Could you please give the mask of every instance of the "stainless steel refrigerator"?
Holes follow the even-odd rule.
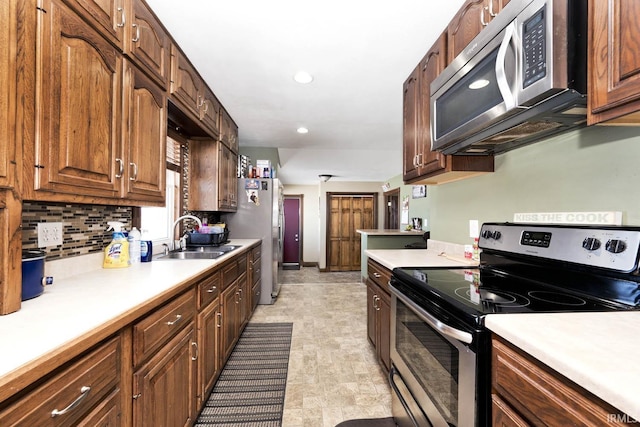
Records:
[[[238,205],[237,212],[225,215],[225,220],[230,233],[230,239],[246,238],[262,238],[261,273],[261,291],[259,304],[272,304],[276,299],[280,289],[279,274],[282,267],[283,209],[283,194],[282,185],[278,179],[260,179],[240,178],[238,182]]]

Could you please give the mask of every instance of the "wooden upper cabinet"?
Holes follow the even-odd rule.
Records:
[[[16,89],[18,70],[16,59],[17,39],[17,25],[16,20],[12,18],[18,4],[18,0],[9,0],[0,3],[0,112],[0,169],[0,187],[13,187],[22,169],[18,164],[21,158],[17,151],[22,147],[15,142],[20,139],[16,133],[19,129],[16,125],[17,96]]]
[[[65,5],[61,0],[41,0],[42,7],[37,13],[38,35],[36,53],[39,66],[36,73],[36,108],[37,114],[36,118],[35,189],[71,194],[84,194],[101,197],[114,197],[119,194],[115,152],[119,143],[122,60],[118,50]]]
[[[219,211],[232,212],[237,210],[237,181],[236,176],[237,158],[230,149],[220,142],[207,139],[200,140],[194,139],[190,147],[189,199],[189,210],[206,211]]]
[[[212,138],[216,139],[220,138],[221,128],[220,118],[222,107],[220,103],[193,66],[188,59],[176,45],[171,45],[171,73],[170,92],[172,102],[178,106],[182,112],[187,115],[204,130]]]
[[[65,1],[106,38],[122,50],[124,49],[124,33],[125,25],[129,18],[127,8],[128,0],[67,0]]]
[[[169,88],[170,72],[170,52],[171,40],[168,33],[146,3],[141,0],[132,0],[132,9],[130,23],[125,26],[128,32],[125,49],[125,53],[129,56],[156,81],[159,85],[165,89]]]
[[[510,0],[467,0],[459,10],[449,24],[447,31],[448,35],[448,59],[447,63],[451,63],[467,46]]]
[[[123,182],[126,187],[126,197],[138,200],[149,200],[164,203],[165,187],[166,136],[167,124],[167,101],[166,92],[159,87],[139,69],[125,60],[124,81],[124,123],[124,141],[129,142],[123,145],[125,151],[122,157],[124,171]]]
[[[417,103],[419,88],[418,76],[421,68],[418,65],[412,72],[403,85],[403,179],[406,181],[414,178],[418,176],[419,159],[417,143]]]
[[[480,173],[493,172],[494,168],[494,161],[493,156],[457,156],[445,155],[439,152],[431,151],[430,114],[430,84],[446,66],[447,50],[447,34],[443,33],[427,53],[423,59],[405,82],[403,98],[404,106],[403,136],[404,152],[403,179],[405,183],[439,184],[476,175]]]
[[[588,80],[590,85],[588,93],[588,125],[608,121],[614,124],[640,124],[640,57],[638,53],[640,49],[640,2],[632,0],[605,1],[589,0],[589,19]]]
[[[221,141],[234,153],[238,154],[238,128],[233,120],[226,110],[223,108],[221,112]]]
[[[220,134],[220,122],[222,107],[220,103],[213,93],[207,86],[203,88],[201,98],[199,112],[199,117],[202,121],[205,127],[209,132],[212,137],[218,137]]]

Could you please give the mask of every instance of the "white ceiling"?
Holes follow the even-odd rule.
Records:
[[[240,147],[278,147],[281,164],[279,176],[285,184],[317,184],[319,174],[332,174],[335,181],[383,181],[402,173],[402,84],[465,0],[432,1],[428,0],[367,1],[363,0],[180,0],[146,0],[239,126]],[[292,77],[300,69],[314,75],[314,81],[306,86],[296,83]],[[301,125],[310,130],[305,136],[295,132]]]

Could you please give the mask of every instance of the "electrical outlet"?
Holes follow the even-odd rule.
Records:
[[[54,223],[37,223],[38,241],[38,247],[46,247],[62,245],[63,241],[63,224],[59,222]]]

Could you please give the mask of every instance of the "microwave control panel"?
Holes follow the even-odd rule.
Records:
[[[546,7],[543,7],[523,24],[522,28],[523,68],[523,89],[546,76]]]

